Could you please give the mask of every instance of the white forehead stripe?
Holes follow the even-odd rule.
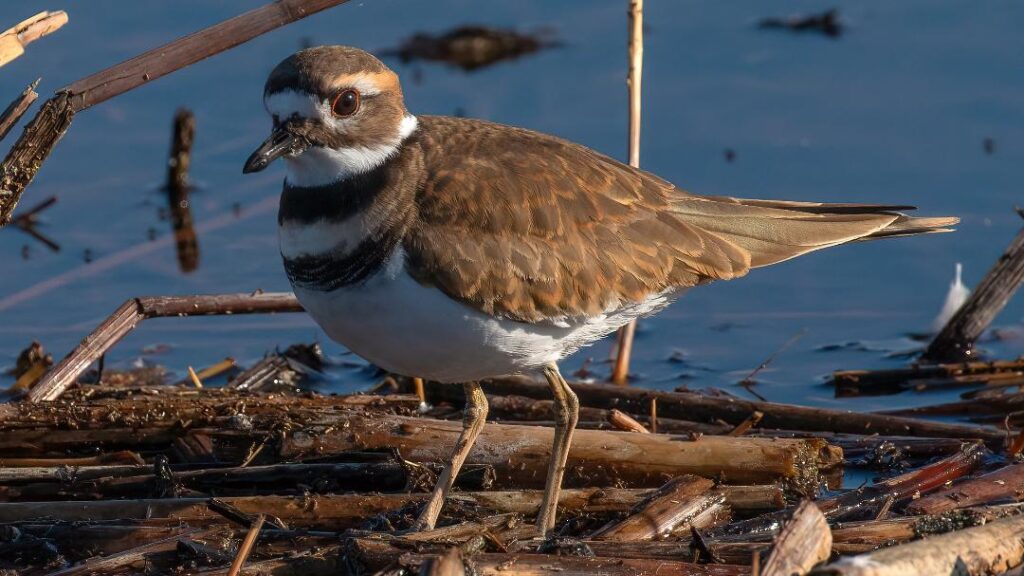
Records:
[[[324,112],[330,118],[330,101],[308,92],[292,89],[288,89],[265,96],[264,100],[265,106],[269,113],[284,119],[294,114],[307,118],[323,117]],[[348,88],[355,88],[362,96],[375,96],[381,94],[381,89],[370,75],[360,75],[352,78],[343,85],[337,87],[338,91]]]
[[[283,120],[295,115],[305,118],[315,118],[320,116],[319,106],[325,105],[315,95],[294,90],[284,90],[264,97],[264,103],[268,113]]]

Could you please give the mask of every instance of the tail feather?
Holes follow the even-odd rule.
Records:
[[[926,234],[954,232],[954,227],[960,220],[956,217],[913,217],[901,214],[895,221],[884,228],[859,240],[870,240],[901,237]]]
[[[901,212],[915,207],[900,205],[835,204],[808,202],[762,200],[719,197],[686,196],[674,199],[672,209],[682,219],[724,239],[750,253],[750,268],[772,265],[817,250],[850,242],[933,233],[948,232],[959,220],[954,217],[910,217]]]

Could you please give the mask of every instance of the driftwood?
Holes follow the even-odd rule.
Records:
[[[805,574],[816,565],[828,559],[832,546],[832,537],[827,521],[818,508],[811,501],[804,501],[796,509],[791,520],[785,524],[775,540],[773,550],[761,570],[761,576],[788,576]]]
[[[114,570],[144,561],[147,555],[158,552],[164,552],[174,550],[182,540],[194,536],[198,535],[202,532],[197,529],[186,529],[173,536],[154,541],[125,551],[105,557],[97,557],[77,565],[65,569],[50,573],[49,576],[82,576],[90,574],[107,574]]]
[[[923,360],[931,362],[956,361],[974,357],[973,345],[1009,301],[1024,280],[1024,228],[1017,235],[1004,253],[970,295],[967,301],[960,307],[930,344],[922,356]]]
[[[303,310],[291,293],[261,293],[257,294],[232,294],[201,296],[140,297],[128,300],[88,336],[37,385],[29,393],[26,398],[29,402],[50,401],[56,399],[95,361],[146,318],[284,312],[298,312]]]
[[[837,371],[833,375],[836,397],[869,395],[894,394],[909,390],[920,391],[985,385],[990,386],[1014,386],[1024,384],[1024,359],[1005,361],[976,361],[942,364],[916,364],[906,368],[883,370],[851,370]]]
[[[1018,516],[995,521],[979,526],[956,531],[854,557],[844,558],[812,573],[819,576],[891,576],[955,574],[969,576],[976,576],[1001,573],[1024,562],[1024,517]]]
[[[13,127],[38,97],[38,94],[34,91],[41,79],[37,79],[24,90],[16,99],[12,101],[0,115],[0,141],[2,141]]]
[[[597,574],[604,576],[635,576],[639,574],[671,574],[677,576],[737,576],[750,574],[748,567],[729,565],[705,565],[675,561],[620,558],[592,558],[568,556],[553,556],[545,554],[478,554],[470,558],[476,574],[484,576],[590,576]],[[399,563],[405,568],[416,569],[432,557],[408,553],[400,558]]]
[[[25,46],[37,40],[58,30],[68,22],[68,14],[63,11],[49,12],[45,11],[39,13],[0,33],[0,67],[23,55]]]
[[[290,526],[333,530],[351,528],[376,515],[399,509],[411,503],[422,503],[429,497],[429,493],[405,494],[358,494],[225,497],[219,499],[247,514],[265,513],[286,522]],[[28,522],[41,520],[67,522],[127,520],[151,520],[164,519],[175,523],[184,522],[195,525],[223,521],[223,517],[207,508],[208,498],[157,498],[151,499],[54,502],[28,502],[0,503],[0,523]],[[559,501],[560,510],[571,512],[609,513],[629,511],[651,493],[647,490],[601,489],[565,489]],[[516,513],[528,516],[535,515],[541,503],[542,493],[538,490],[455,492],[449,500],[456,505],[469,506],[494,513]],[[723,487],[726,504],[730,504],[731,487]]]
[[[951,487],[916,501],[907,506],[908,513],[930,515],[991,502],[1024,501],[1024,464],[1015,464],[975,478],[963,481]]]
[[[694,440],[659,434],[642,434],[596,430],[578,430],[569,454],[565,485],[624,484],[635,486],[660,486],[667,479],[684,473],[719,478],[729,483],[772,483],[783,479],[801,492],[816,489],[819,472],[833,467],[842,461],[841,450],[820,440],[770,439],[747,437],[740,438],[707,436]],[[393,416],[371,417],[352,415],[343,424],[322,429],[309,428],[288,434],[281,442],[281,457],[292,459],[366,449],[397,449],[405,459],[422,463],[445,461],[461,430],[461,425],[455,422]],[[536,486],[544,483],[552,431],[546,428],[491,423],[483,428],[476,447],[469,455],[466,463],[493,465],[499,482],[510,482],[522,486]]]
[[[661,488],[638,510],[620,522],[601,530],[592,537],[599,540],[622,541],[635,541],[650,540],[670,534],[682,524],[686,524],[699,515],[720,504],[725,500],[724,495],[716,494],[711,491],[713,482],[704,478],[685,476],[671,481]]]
[[[979,443],[967,447],[959,453],[926,466],[885,480],[831,497],[815,501],[816,506],[830,520],[848,519],[869,512],[875,512],[888,501],[900,502],[937,489],[949,482],[968,475],[979,466],[988,452]],[[779,522],[787,518],[787,511],[766,514],[747,520],[733,523],[720,532],[743,535],[755,533],[772,533],[778,530]]]
[[[697,417],[709,420],[719,419],[733,425],[739,424],[758,411],[764,414],[759,426],[766,428],[860,434],[876,434],[938,438],[954,438],[1002,441],[1005,434],[997,429],[977,426],[933,422],[919,419],[895,417],[887,415],[825,409],[767,402],[756,402],[730,397],[711,396],[690,392],[664,392],[594,384],[572,383],[571,387],[578,396],[582,406],[606,409],[616,408],[631,414],[648,414],[651,399],[657,399],[659,419],[667,417],[685,420]],[[485,381],[484,390],[491,395],[515,395],[538,399],[550,399],[550,393],[546,385],[525,377],[511,377]],[[428,401],[435,403],[442,401],[457,403],[463,402],[461,386],[429,386],[427,393]]]
[[[182,272],[191,272],[197,268],[199,257],[198,241],[193,225],[189,195],[190,191],[189,174],[191,159],[191,151],[195,134],[195,118],[189,109],[181,108],[175,114],[171,149],[168,161],[167,190],[172,227],[175,238],[179,266]]]
[[[23,192],[69,127],[75,113],[211,56],[215,55],[277,28],[347,1],[343,0],[276,0],[263,6],[176,40],[75,82],[59,91],[46,102],[24,131],[0,166],[0,227],[8,223]]]
[[[614,409],[608,412],[608,423],[618,430],[641,433],[651,433],[645,427],[629,415]]]

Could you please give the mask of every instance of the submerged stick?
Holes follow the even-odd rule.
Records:
[[[829,526],[824,516],[813,502],[805,500],[798,506],[791,519],[780,532],[774,543],[774,547],[761,572],[761,576],[790,576],[795,574],[804,575],[817,564],[828,559],[832,545],[832,537]]]
[[[973,345],[1006,305],[1024,280],[1024,228],[1017,235],[1004,253],[965,302],[928,346],[922,357],[926,361],[935,362],[963,360],[974,356]]]
[[[228,294],[216,295],[141,297],[128,300],[88,336],[32,389],[26,397],[29,402],[49,401],[57,398],[96,360],[136,327],[142,321],[150,318],[287,312],[302,312],[302,308],[292,293],[263,293],[259,294]]]
[[[172,228],[175,236],[178,260],[181,271],[186,273],[194,271],[198,267],[199,253],[197,236],[194,229],[189,196],[190,189],[189,174],[191,154],[195,133],[195,117],[189,109],[181,108],[176,112],[174,120],[171,152],[168,161],[167,192],[171,217]]]
[[[639,169],[640,159],[641,88],[643,65],[643,0],[629,0],[629,18],[630,32],[628,48],[629,52],[629,65],[627,83],[629,94],[629,165]],[[616,384],[623,385],[627,383],[631,352],[635,334],[636,321],[634,320],[619,329],[615,362],[611,379]]]
[[[10,130],[21,118],[38,96],[35,90],[41,79],[37,79],[31,84],[14,100],[9,105],[0,115],[0,140],[6,137]]]
[[[349,0],[276,0],[263,6],[171,42],[75,82],[59,91],[46,102],[0,165],[0,227],[7,224],[21,196],[55,146],[69,127],[75,113],[140,86],[153,80],[236,46],[272,30]]]

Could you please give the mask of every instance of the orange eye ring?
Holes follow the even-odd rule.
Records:
[[[351,116],[357,112],[360,106],[361,100],[359,92],[355,89],[350,88],[340,91],[331,102],[331,110],[334,115],[341,118]]]

